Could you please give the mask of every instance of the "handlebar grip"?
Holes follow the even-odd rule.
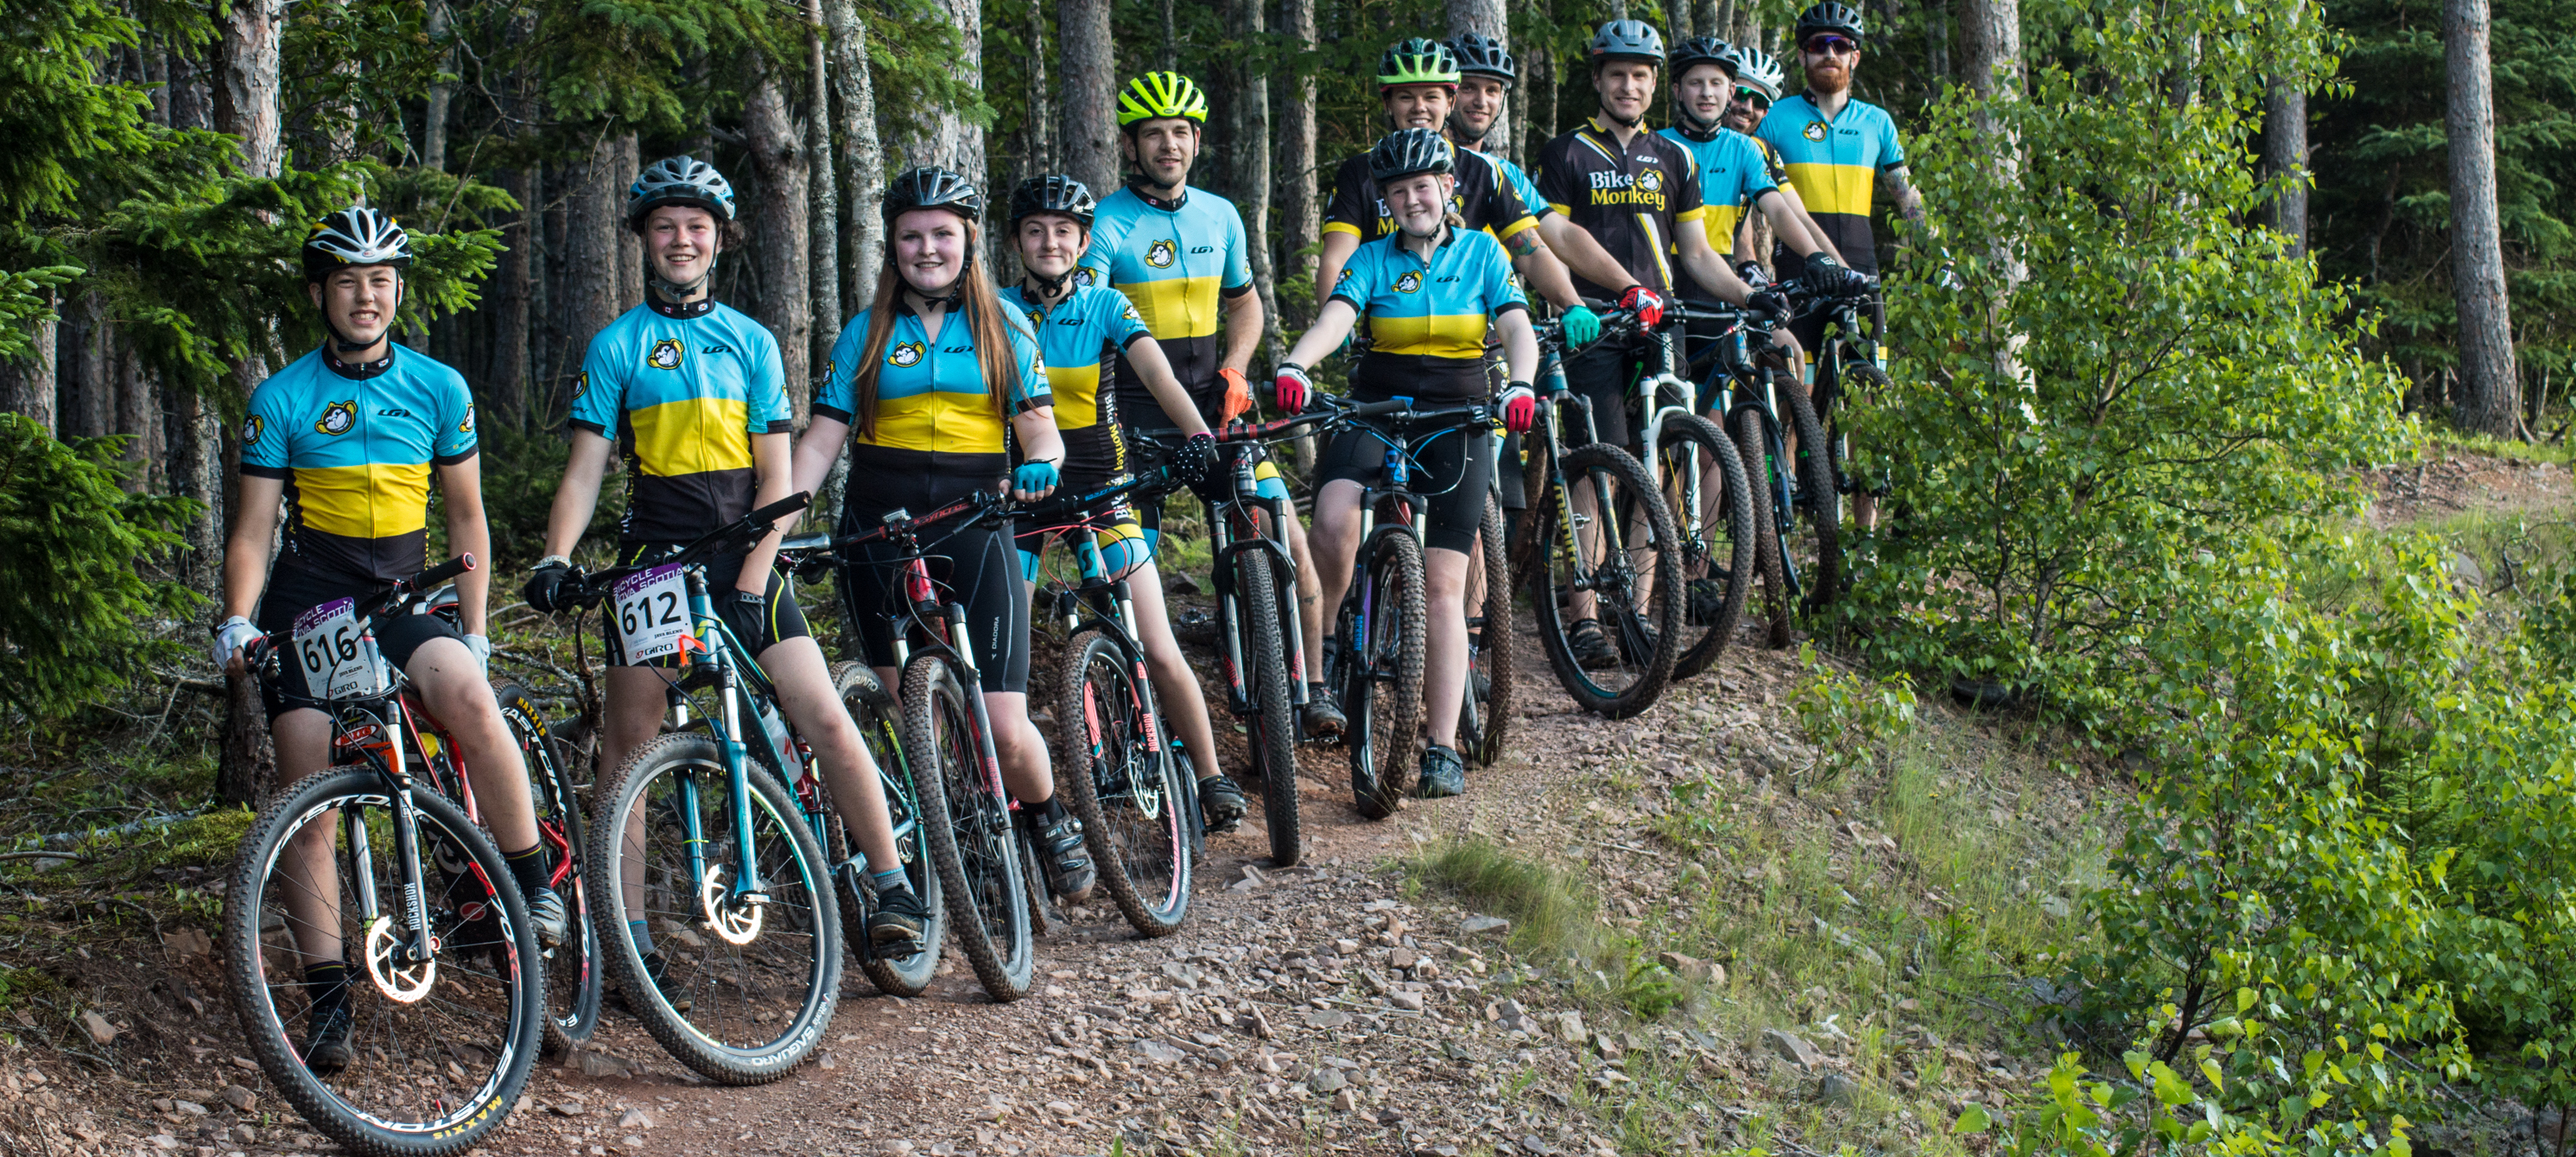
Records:
[[[750,512],[745,518],[749,521],[765,524],[773,524],[779,519],[803,510],[811,504],[811,492],[798,492],[784,499]]]
[[[463,574],[477,569],[477,562],[472,554],[466,553],[421,573],[410,583],[414,590],[424,590],[438,586]]]

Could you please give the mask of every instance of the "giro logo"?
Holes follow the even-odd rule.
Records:
[[[1159,240],[1152,243],[1145,257],[1146,264],[1157,269],[1170,268],[1177,258],[1177,247],[1175,242],[1170,240]]]
[[[329,403],[315,427],[317,432],[335,436],[346,433],[355,426],[358,415],[355,398],[347,401]]]
[[[1828,133],[1828,126],[1822,121],[1810,121],[1801,131],[1802,136],[1809,141],[1818,142],[1825,140]]]
[[[679,369],[683,359],[683,347],[677,339],[665,338],[657,341],[649,352],[645,360],[648,367],[667,371]]]
[[[887,363],[897,368],[908,368],[918,365],[924,358],[926,350],[922,343],[906,342],[894,346],[888,351]]]

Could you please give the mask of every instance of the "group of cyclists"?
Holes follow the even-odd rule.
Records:
[[[735,191],[711,164],[684,155],[652,163],[631,184],[624,217],[645,252],[647,299],[591,338],[572,400],[569,458],[523,599],[538,612],[569,611],[590,587],[573,561],[613,455],[627,476],[613,566],[653,567],[714,528],[823,486],[846,455],[840,534],[996,491],[1017,504],[1102,490],[1150,465],[1216,504],[1244,466],[1262,498],[1287,500],[1290,482],[1254,441],[1219,437],[1256,408],[1249,376],[1265,322],[1242,220],[1231,202],[1188,181],[1205,139],[1206,97],[1188,77],[1155,71],[1117,95],[1126,185],[1103,194],[1064,174],[1028,178],[1001,208],[959,173],[916,167],[893,178],[881,202],[886,254],[868,303],[842,327],[799,435],[775,337],[712,295],[715,267],[742,239]],[[1760,49],[1699,36],[1669,47],[1642,21],[1605,22],[1585,47],[1598,111],[1537,151],[1535,176],[1483,147],[1518,67],[1496,38],[1406,39],[1386,50],[1376,75],[1387,133],[1336,169],[1317,262],[1320,308],[1273,370],[1266,400],[1289,417],[1315,410],[1319,366],[1366,337],[1348,368],[1348,403],[1484,408],[1486,427],[1402,446],[1425,507],[1420,538],[1428,614],[1416,795],[1434,799],[1466,790],[1458,722],[1471,689],[1469,588],[1488,496],[1515,511],[1536,497],[1519,444],[1556,400],[1585,399],[1598,441],[1634,449],[1645,435],[1627,417],[1634,350],[1602,338],[1605,313],[1651,332],[1674,303],[1695,300],[1786,319],[1792,307],[1765,267],[1819,292],[1866,292],[1874,269],[1873,192],[1919,216],[1891,120],[1849,92],[1864,33],[1860,12],[1825,0],[1794,26],[1807,91],[1783,97],[1781,63]],[[354,601],[425,570],[431,485],[442,495],[449,552],[488,557],[471,392],[458,372],[389,339],[413,250],[402,227],[380,211],[352,206],[312,224],[302,261],[328,340],[256,388],[241,435],[241,504],[228,544],[215,661],[240,671],[255,640],[301,636]],[[863,934],[869,952],[896,958],[938,948],[930,907],[909,882],[881,772],[779,563],[778,532],[703,563],[718,618],[764,672],[874,885]],[[1052,897],[1079,903],[1099,876],[1029,704],[1032,606],[1049,533],[997,519],[954,529],[929,561],[933,578],[963,610],[995,760]],[[486,825],[548,949],[581,934],[537,825],[527,768],[489,688],[488,569],[459,576],[455,613],[376,620],[370,634],[464,756]],[[1350,725],[1327,682],[1326,623],[1347,595],[1386,436],[1335,426],[1312,471],[1311,523],[1278,527],[1294,560],[1301,736],[1329,740]],[[1206,833],[1233,831],[1249,813],[1244,790],[1221,770],[1209,704],[1175,637],[1164,600],[1161,497],[1106,503],[1092,520],[1104,565],[1129,581],[1138,641],[1170,742],[1187,751]],[[311,882],[288,917],[313,1012],[296,1052],[323,1079],[349,1065],[353,997],[368,981],[344,959],[328,825],[313,826],[281,869]],[[612,629],[595,758],[615,768],[664,729],[688,652],[631,655]],[[836,572],[862,659],[888,687],[900,678],[899,617],[868,612],[903,601],[903,548],[883,539],[843,554]],[[292,661],[264,682],[281,772],[291,780],[333,766],[332,688]],[[1577,619],[1567,637],[1583,663],[1611,661],[1621,644],[1595,620]],[[1546,390],[1533,305],[1552,311],[1563,389]],[[627,929],[657,984],[666,945],[640,918]],[[1778,331],[1792,357],[1821,337],[1801,321]],[[1015,282],[985,256],[997,249],[1017,255]],[[1778,242],[1770,261],[1755,250],[1758,220]],[[1660,89],[1672,124],[1645,125]]]

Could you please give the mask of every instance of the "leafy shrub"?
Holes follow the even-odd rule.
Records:
[[[1817,745],[1820,760],[1833,771],[1873,768],[1885,757],[1887,745],[1913,726],[1917,703],[1911,679],[1901,672],[1873,679],[1840,672],[1817,659],[1812,644],[1802,644],[1799,659],[1810,675],[1793,690],[1790,704],[1808,738]]]
[[[181,648],[166,637],[167,621],[184,619],[199,598],[180,584],[146,579],[136,566],[138,559],[171,549],[182,541],[170,528],[192,519],[199,505],[181,497],[127,494],[120,485],[126,470],[119,438],[58,441],[24,415],[0,414],[0,542],[0,585],[11,597],[0,600],[0,701],[31,718],[53,718],[97,699]]]

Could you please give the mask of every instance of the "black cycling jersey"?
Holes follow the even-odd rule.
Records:
[[[1473,150],[1455,149],[1453,208],[1468,228],[1485,231],[1504,241],[1536,226],[1535,206],[1526,206],[1495,166]],[[1346,232],[1365,242],[1394,233],[1398,229],[1375,180],[1370,176],[1365,154],[1346,158],[1336,172],[1333,197],[1325,217],[1323,233]]]
[[[1701,180],[1695,160],[1680,143],[1641,127],[1624,146],[1597,118],[1547,143],[1540,152],[1539,188],[1556,210],[1596,239],[1639,283],[1670,296],[1677,283],[1671,260],[1678,225],[1704,217]],[[1626,287],[1598,285],[1575,273],[1574,282],[1577,294],[1598,299],[1616,298]]]

